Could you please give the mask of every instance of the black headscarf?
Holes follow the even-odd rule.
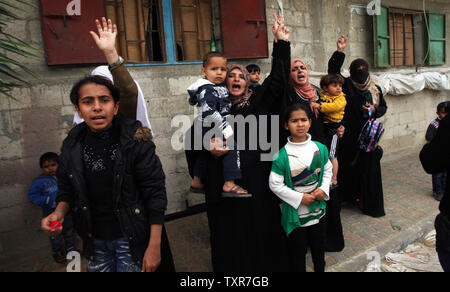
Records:
[[[363,59],[356,59],[351,63],[350,68],[350,77],[355,88],[360,91],[363,104],[369,103],[378,108],[380,96],[380,92],[378,88],[375,83],[370,76],[369,71],[369,66],[368,62]]]
[[[350,76],[353,81],[360,84],[364,84],[369,76],[369,64],[363,59],[356,59],[351,63],[350,68]]]

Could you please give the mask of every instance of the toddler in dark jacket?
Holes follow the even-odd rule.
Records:
[[[227,89],[224,84],[227,76],[227,60],[221,53],[211,52],[205,56],[203,63],[202,72],[205,78],[199,79],[187,89],[190,96],[189,103],[197,106],[199,115],[194,122],[194,147],[199,144],[204,146],[198,151],[194,164],[193,179],[191,182],[190,191],[196,193],[204,193],[202,181],[206,172],[206,164],[208,157],[208,151],[203,149],[208,149],[209,145],[203,145],[212,138],[224,137],[230,150],[222,159],[224,176],[223,197],[248,197],[250,196],[246,190],[237,185],[234,181],[241,178],[241,173],[239,159],[239,153],[234,144],[233,136],[234,132],[227,119],[231,111],[232,103],[229,98],[229,94]],[[214,131],[214,135],[210,135],[209,139],[204,139],[211,132]]]

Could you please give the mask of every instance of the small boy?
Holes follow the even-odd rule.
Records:
[[[204,78],[199,79],[187,89],[190,97],[188,102],[192,105],[196,105],[200,114],[194,125],[194,139],[203,142],[203,138],[208,131],[213,130],[219,130],[227,141],[227,146],[230,146],[231,150],[223,156],[224,182],[222,197],[248,197],[250,196],[246,190],[237,185],[234,181],[241,178],[241,173],[239,163],[239,152],[233,147],[234,141],[231,137],[234,133],[232,127],[228,124],[227,119],[231,110],[231,102],[228,98],[228,91],[224,83],[227,76],[227,60],[221,53],[215,52],[211,52],[204,57],[202,71]],[[205,174],[208,154],[205,150],[201,150],[195,163],[194,170],[194,177],[191,183],[190,191],[197,193],[204,193],[204,187],[201,180]],[[202,147],[207,149],[209,147]]]
[[[262,85],[259,83],[261,79],[260,74],[261,74],[261,70],[259,66],[255,64],[251,64],[247,66],[246,67],[246,68],[250,75],[251,84],[250,85],[250,89],[252,89],[252,90]]]
[[[318,110],[324,114],[324,123],[326,130],[326,134],[327,146],[330,152],[330,160],[333,166],[332,187],[337,186],[338,163],[337,156],[338,137],[337,130],[342,124],[342,120],[344,116],[346,104],[347,104],[345,95],[342,91],[342,86],[345,80],[342,76],[335,74],[330,74],[322,77],[320,81],[320,86],[323,91],[320,94],[320,103],[313,103],[312,107]]]
[[[39,163],[43,173],[33,181],[28,193],[29,200],[43,209],[43,217],[46,217],[54,211],[56,207],[56,197],[58,192],[58,188],[56,174],[58,167],[58,160],[59,158],[57,154],[52,152],[48,152],[40,156]],[[54,237],[50,237],[50,240],[52,248],[52,252],[55,262],[63,264],[66,263],[66,259],[65,254],[75,249],[75,234],[73,229],[71,217],[69,215],[63,223],[64,229],[63,235],[64,241],[64,245],[61,236]]]
[[[428,142],[431,142],[434,138],[437,132],[439,125],[440,121],[447,116],[450,106],[450,101],[442,102],[438,104],[436,113],[438,117],[430,123],[426,132],[426,137],[425,137]],[[447,172],[432,174],[432,180],[433,196],[437,201],[441,201],[444,195],[445,191],[446,184]]]

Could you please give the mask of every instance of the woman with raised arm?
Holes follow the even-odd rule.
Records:
[[[347,103],[343,120],[346,127],[345,134],[340,142],[339,159],[339,172],[338,177],[340,193],[344,200],[353,203],[357,203],[362,212],[373,217],[381,217],[385,215],[380,161],[383,153],[380,145],[373,152],[364,152],[360,151],[358,138],[364,125],[369,118],[369,112],[372,117],[377,118],[381,117],[387,112],[387,106],[380,87],[376,85],[369,73],[369,64],[363,59],[355,59],[350,66],[350,77],[345,79],[342,89],[346,96]],[[337,50],[329,60],[328,69],[328,74],[340,74],[345,57],[344,51],[348,40],[343,36],[338,39],[337,46]]]
[[[268,180],[271,168],[271,161],[263,161],[260,156],[265,152],[258,141],[257,149],[251,151],[248,147],[253,133],[258,133],[264,125],[260,124],[259,117],[265,115],[278,115],[280,110],[280,103],[289,71],[290,54],[289,31],[283,24],[283,19],[278,19],[275,14],[275,23],[272,30],[275,39],[271,72],[258,91],[254,92],[249,88],[250,82],[249,74],[243,65],[233,65],[229,67],[226,84],[233,104],[232,111],[233,116],[241,115],[245,118],[254,116],[257,124],[246,124],[247,132],[235,125],[235,141],[245,140],[245,149],[239,149],[242,178],[239,183],[253,196],[249,198],[221,198],[223,180],[222,169],[220,156],[227,151],[222,142],[211,145],[211,154],[208,159],[205,181],[206,203],[211,236],[211,249],[213,268],[214,272],[240,272],[285,271],[289,270],[287,255],[287,242],[281,226],[281,216],[278,198],[270,191]],[[272,128],[268,124],[266,129]]]

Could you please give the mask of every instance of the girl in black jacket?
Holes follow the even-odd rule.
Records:
[[[73,128],[63,143],[58,174],[59,193],[57,199],[58,204],[56,210],[41,222],[42,229],[51,236],[61,232],[62,228],[51,229],[50,225],[52,221],[64,222],[64,217],[70,210],[73,214],[75,227],[83,242],[83,254],[88,260],[88,271],[139,271],[174,270],[170,250],[163,226],[164,214],[167,204],[165,188],[165,178],[159,158],[155,155],[155,144],[149,140],[150,132],[148,128],[142,128],[140,122],[115,118],[118,111],[119,92],[109,80],[98,76],[90,76],[79,81],[72,89],[71,100],[80,116],[86,121]]]

